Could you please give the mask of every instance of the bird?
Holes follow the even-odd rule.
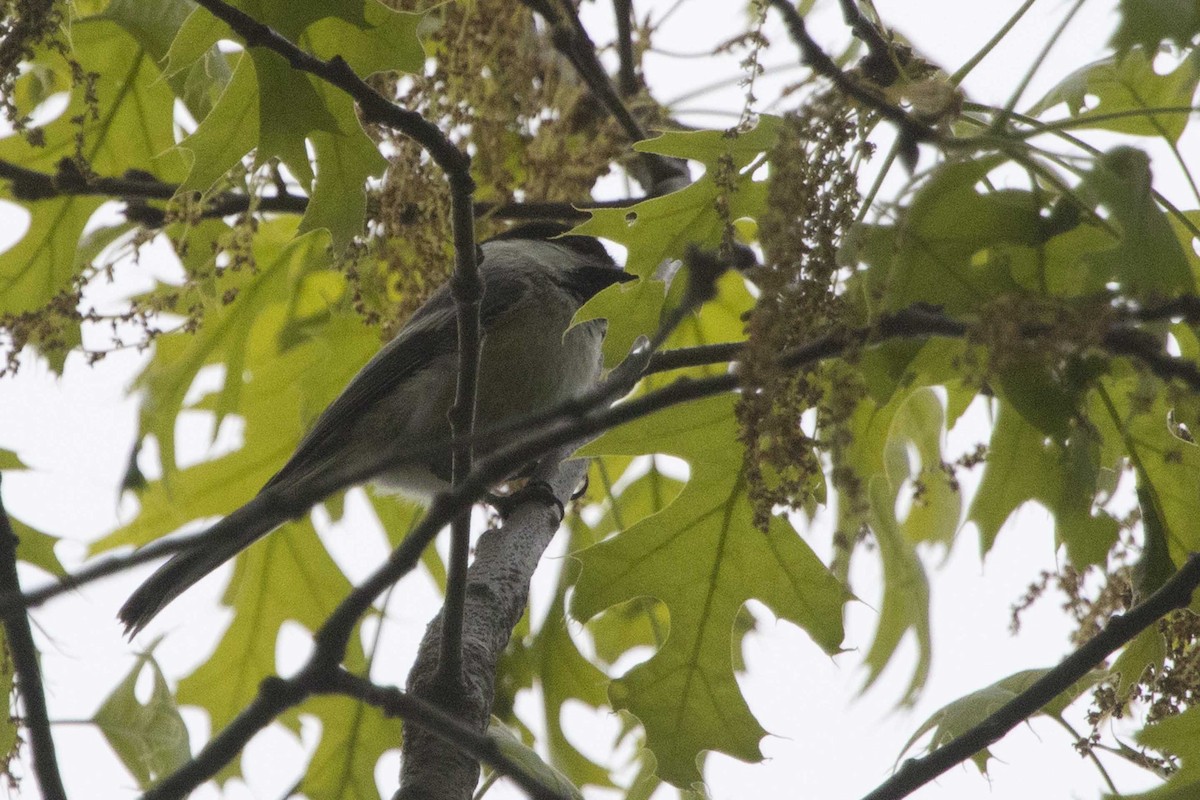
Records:
[[[357,374],[317,419],[286,463],[251,500],[216,523],[200,537],[198,545],[176,553],[138,587],[119,610],[118,617],[132,638],[164,607],[206,575],[288,520],[298,505],[280,503],[279,497],[302,498],[306,508],[339,488],[347,488],[360,478],[364,467],[412,445],[433,443],[440,446],[419,448],[426,455],[390,463],[370,479],[377,485],[425,503],[450,485],[451,431],[447,414],[455,398],[458,369],[457,310],[448,284],[433,292],[394,337]],[[582,395],[597,382],[601,371],[601,345],[606,322],[595,319],[570,327],[577,309],[607,286],[636,279],[618,265],[594,237],[566,234],[570,227],[556,222],[535,222],[514,227],[480,244],[479,275],[482,283],[480,352],[475,430],[483,431]],[[488,455],[482,444],[475,453]]]

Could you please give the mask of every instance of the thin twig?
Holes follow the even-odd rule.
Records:
[[[1094,637],[1034,683],[980,723],[926,756],[906,761],[893,777],[865,796],[862,800],[899,800],[998,740],[1078,681],[1117,650],[1170,611],[1187,606],[1200,580],[1200,555],[1192,554],[1170,580],[1143,602],[1125,614],[1112,617],[1104,631]]]
[[[99,579],[118,573],[167,555],[200,546],[204,543],[207,529],[190,535],[154,541],[127,555],[109,557],[87,565],[46,585],[22,593],[14,590],[0,591],[0,616],[17,609],[26,609],[39,606],[53,598]]]
[[[37,649],[34,643],[28,615],[23,608],[14,608],[3,614],[3,623],[15,678],[24,711],[24,724],[29,733],[34,771],[42,796],[48,800],[66,800],[49,721]],[[0,500],[0,590],[20,594],[19,576],[16,570],[18,539]]]
[[[1031,62],[1030,66],[1000,113],[994,120],[994,127],[996,131],[1002,130],[1007,124],[1024,92],[1053,47],[1061,40],[1063,32],[1083,5],[1084,0],[1076,0],[1060,23],[1047,40],[1042,49]]]
[[[952,85],[958,86],[965,78],[1002,40],[1032,6],[1036,0],[1026,0],[980,49],[950,76],[949,81]]]

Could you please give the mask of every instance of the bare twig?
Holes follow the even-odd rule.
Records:
[[[16,684],[24,710],[24,724],[29,732],[34,770],[42,796],[48,800],[66,800],[49,721],[39,662],[39,655],[33,640],[29,619],[25,610],[18,607],[7,611],[2,615],[8,651],[11,655]],[[16,563],[18,539],[0,500],[0,590],[19,594],[20,589]]]
[[[1200,580],[1200,555],[1192,554],[1170,580],[1143,602],[1125,614],[1112,617],[1106,628],[1034,683],[980,723],[923,758],[907,760],[893,777],[865,796],[862,800],[899,800],[996,741],[1077,682],[1119,648],[1170,611],[1187,606]]]
[[[160,557],[203,545],[206,530],[194,534],[155,541],[127,555],[108,557],[82,567],[79,571],[64,576],[41,587],[24,592],[6,589],[0,593],[0,616],[17,609],[26,609],[39,606],[53,598],[94,581],[126,570]]]

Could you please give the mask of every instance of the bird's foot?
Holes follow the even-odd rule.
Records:
[[[536,480],[530,480],[522,487],[508,494],[501,495],[493,493],[486,494],[486,500],[499,514],[502,519],[507,519],[518,506],[530,501],[536,501],[555,506],[558,511],[560,522],[565,516],[565,509],[563,503],[558,499],[550,485],[544,481]]]

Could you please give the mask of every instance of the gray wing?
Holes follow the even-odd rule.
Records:
[[[265,484],[264,489],[300,476],[317,467],[348,444],[355,422],[364,418],[380,400],[391,395],[399,386],[427,367],[437,358],[457,351],[457,322],[454,302],[448,286],[442,286],[419,308],[396,336],[360,370],[343,391],[319,417],[287,463]],[[521,276],[494,270],[481,270],[484,287],[480,318],[485,329],[519,300],[526,287]]]

